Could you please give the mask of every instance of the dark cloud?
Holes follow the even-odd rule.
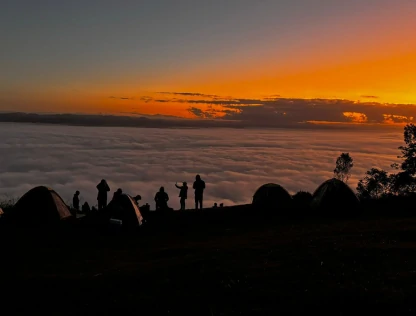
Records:
[[[142,100],[146,102],[160,102],[167,103],[165,102],[174,103],[196,104],[211,105],[262,105],[268,101],[256,99],[237,99],[229,97],[230,98],[220,97],[215,97],[211,99],[181,99],[177,98],[161,99],[157,99],[150,97],[144,97]]]
[[[154,101],[154,102],[161,103],[169,103],[172,101],[161,99],[157,99],[155,100]]]
[[[188,111],[194,115],[201,118],[210,118],[212,117],[209,112],[205,111],[202,111],[201,109],[193,107],[190,107]]]
[[[378,96],[370,95],[363,95],[360,97],[368,99],[378,99],[379,97]]]
[[[111,96],[108,98],[112,99],[125,100],[134,100],[134,98],[130,97],[119,97]]]
[[[188,111],[197,117],[204,119],[214,119],[217,113],[216,114],[216,110],[211,107],[210,107],[206,110],[202,111],[201,109],[193,107],[192,107],[188,109]]]
[[[320,183],[332,176],[335,161],[341,152],[349,152],[354,159],[354,166],[350,182],[353,189],[370,167],[388,168],[391,163],[396,161],[398,146],[402,144],[402,130],[390,131],[380,130],[370,133],[353,130],[328,132],[315,129],[307,133],[295,130],[242,129],[143,129],[139,132],[130,128],[106,128],[59,126],[47,126],[35,124],[0,124],[0,132],[3,136],[0,146],[2,157],[0,168],[0,197],[7,194],[12,197],[20,196],[33,187],[39,185],[52,186],[66,201],[70,201],[74,192],[80,189],[82,201],[87,201],[92,205],[96,204],[96,185],[102,177],[107,179],[113,192],[119,187],[129,194],[140,194],[154,209],[153,196],[162,184],[170,195],[170,204],[177,209],[179,205],[178,191],[174,186],[175,182],[186,181],[190,184],[199,172],[207,183],[205,201],[207,205],[223,202],[227,205],[234,204],[250,203],[255,190],[264,183],[273,182],[281,184],[293,193],[299,190],[314,191]],[[192,189],[189,193],[188,205],[192,205]]]
[[[224,99],[218,100],[220,99],[208,100],[203,100],[199,99],[201,100],[178,100],[175,102],[194,104],[207,104],[214,105],[229,106],[236,105],[234,106],[247,105],[258,106],[263,105],[265,101],[253,99]]]
[[[215,95],[199,93],[189,92],[155,92],[159,94],[174,95],[186,96],[195,97],[202,97],[215,98],[219,98],[219,96]]]
[[[221,99],[163,99],[163,102],[176,102],[190,105],[189,111],[199,118],[212,118],[241,121],[245,122],[247,127],[254,126],[262,127],[285,126],[291,125],[296,126],[300,123],[311,122],[353,123],[370,124],[397,123],[406,123],[415,122],[416,114],[416,106],[412,104],[386,104],[374,102],[361,102],[339,99],[300,99],[275,97],[277,98],[253,99],[239,98]],[[206,106],[215,106],[215,109],[206,110]],[[205,107],[197,107],[196,105],[205,105]],[[153,99],[154,102],[160,102],[160,100]]]
[[[263,100],[272,101],[277,100],[281,98],[281,95],[275,94],[277,95],[271,95],[262,99]]]
[[[146,103],[153,101],[153,98],[151,97],[146,96],[142,96],[141,98],[140,96],[140,100],[145,102]]]

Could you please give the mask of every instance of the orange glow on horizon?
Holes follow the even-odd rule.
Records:
[[[218,94],[248,97],[256,97],[276,94],[288,98],[303,98],[307,99],[318,98],[360,100],[366,100],[365,96],[374,96],[375,101],[383,103],[395,103],[416,104],[416,49],[415,52],[377,60],[377,59],[366,60],[359,62],[342,64],[328,67],[323,64],[319,67],[315,67],[294,72],[268,74],[266,73],[255,76],[248,73],[243,73],[236,75],[208,79],[199,85],[192,85],[188,90],[210,93],[214,91]],[[269,68],[265,65],[264,69]]]
[[[137,113],[151,115],[159,114],[191,118],[195,116],[188,111],[192,105],[188,103],[172,101],[168,102],[145,102],[144,96],[163,99],[163,96],[157,94],[156,91],[191,92],[213,95],[224,97],[260,99],[276,96],[287,98],[312,99],[316,98],[331,99],[342,99],[356,101],[401,104],[416,104],[416,50],[410,53],[403,53],[381,58],[375,58],[353,62],[343,61],[336,65],[326,65],[324,61],[317,61],[304,69],[288,68],[280,72],[275,70],[270,61],[264,61],[264,65],[252,73],[248,70],[242,69],[238,72],[232,73],[223,73],[217,70],[208,73],[204,76],[189,78],[182,74],[177,75],[183,77],[176,84],[162,83],[159,87],[156,83],[138,90],[135,84],[102,85],[78,87],[68,86],[58,88],[52,88],[41,92],[35,88],[19,92],[16,88],[11,110],[30,99],[32,108],[36,107],[45,111],[96,113],[123,113],[128,115]],[[208,105],[199,103],[193,106],[206,110],[210,109]],[[354,115],[349,118],[353,121],[362,119]],[[201,96],[185,98],[196,100],[204,98]]]
[[[196,113],[201,114],[200,118],[214,118],[226,115],[218,103],[205,104],[203,94],[229,98],[262,100],[275,97],[305,99],[339,99],[365,103],[392,104],[416,104],[416,41],[412,40],[416,28],[415,3],[410,0],[399,5],[392,1],[386,1],[378,6],[367,5],[365,10],[354,10],[354,5],[349,6],[350,10],[330,11],[338,14],[327,14],[324,19],[319,13],[316,17],[306,12],[304,18],[280,26],[273,21],[253,27],[253,33],[245,39],[246,33],[242,34],[238,29],[229,34],[243,35],[228,43],[226,25],[220,37],[213,36],[212,45],[198,51],[196,47],[205,39],[197,37],[201,42],[190,48],[173,40],[166,43],[174,48],[178,45],[184,48],[180,54],[168,49],[154,59],[150,53],[143,55],[132,45],[131,50],[103,54],[93,66],[82,69],[76,66],[78,62],[69,60],[64,69],[40,69],[26,72],[15,72],[16,76],[2,79],[6,83],[0,86],[0,110],[7,111],[85,113],[107,113],[125,115],[159,115],[194,118]],[[343,108],[336,119],[346,119],[353,123],[371,123],[371,115],[354,106],[355,109]],[[379,115],[379,120],[389,124],[399,124],[414,117],[411,109],[397,115],[387,109]],[[160,91],[196,93],[193,95],[160,95]],[[31,65],[31,58],[27,58],[28,65]]]

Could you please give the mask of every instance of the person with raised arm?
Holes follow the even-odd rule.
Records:
[[[180,203],[181,207],[180,210],[185,210],[185,201],[186,203],[188,189],[187,182],[183,182],[181,187],[177,185],[179,184],[175,183],[176,188],[180,189],[179,198],[180,196]]]

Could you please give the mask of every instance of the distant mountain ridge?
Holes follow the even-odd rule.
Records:
[[[86,114],[56,113],[48,114],[16,112],[7,112],[5,113],[0,113],[0,122],[9,123],[31,123],[60,125],[79,126],[112,127],[125,127],[148,128],[269,128],[316,129],[354,129],[358,127],[354,124],[315,124],[306,122],[295,123],[291,122],[280,124],[263,122],[263,123],[244,120],[206,119],[191,119],[158,115],[152,116],[136,116],[101,114]],[[362,128],[375,128],[369,124],[362,125]]]

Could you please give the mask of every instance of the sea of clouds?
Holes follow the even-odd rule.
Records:
[[[369,168],[378,167],[390,170],[390,164],[397,161],[398,147],[403,144],[402,131],[343,131],[272,129],[267,130],[233,129],[160,129],[132,128],[82,127],[26,124],[0,123],[1,140],[0,145],[0,198],[19,197],[36,185],[45,185],[54,188],[69,204],[76,189],[81,191],[81,202],[88,201],[91,206],[96,204],[96,186],[102,178],[107,179],[111,189],[110,196],[118,188],[131,195],[141,194],[142,198],[141,204],[148,203],[154,208],[153,198],[160,186],[164,186],[170,197],[170,207],[179,208],[178,190],[174,186],[175,182],[187,181],[191,187],[197,173],[206,181],[205,206],[212,206],[214,202],[230,205],[250,203],[255,190],[262,184],[272,182],[280,184],[292,193],[302,190],[313,192],[320,183],[332,177],[336,158],[343,152],[349,152],[355,163],[349,183],[353,189]],[[189,190],[188,207],[193,206],[193,191]]]

